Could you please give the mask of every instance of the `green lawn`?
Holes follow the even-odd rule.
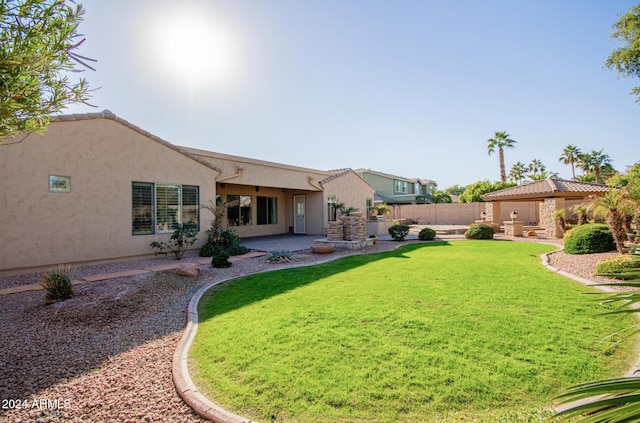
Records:
[[[233,412],[258,421],[336,422],[458,421],[539,421],[541,412],[560,389],[577,382],[622,374],[635,362],[633,343],[629,339],[613,340],[605,336],[633,323],[630,317],[595,316],[607,309],[581,293],[593,291],[541,267],[539,254],[553,250],[552,246],[533,243],[487,241],[457,241],[449,243],[409,244],[394,252],[347,257],[324,265],[284,270],[245,277],[210,290],[200,303],[200,325],[192,350],[192,375],[197,385],[216,403]]]

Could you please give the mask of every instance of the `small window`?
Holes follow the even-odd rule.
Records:
[[[49,192],[56,193],[71,193],[71,176],[49,175]]]
[[[277,224],[277,197],[263,197],[257,196],[257,225],[273,224]]]

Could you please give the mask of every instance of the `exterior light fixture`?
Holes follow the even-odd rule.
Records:
[[[481,219],[481,220],[485,221],[487,216],[487,214],[484,210],[483,213],[482,211],[480,215]]]

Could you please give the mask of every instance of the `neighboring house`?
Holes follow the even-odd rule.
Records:
[[[415,204],[427,202],[424,197],[429,195],[436,191],[437,187],[437,182],[428,179],[412,178],[407,178],[376,171],[369,169],[358,169],[354,171],[371,185],[376,191],[375,203],[400,204]]]
[[[179,223],[193,222],[199,226],[198,247],[204,241],[213,216],[204,206],[215,203],[217,197],[238,202],[228,213],[227,224],[233,227],[241,237],[292,233],[322,235],[330,217],[328,204],[336,198],[349,206],[364,209],[373,197],[374,189],[351,170],[332,172],[304,168],[176,146],[153,135],[107,111],[55,117],[44,136],[34,134],[6,139],[0,147],[0,205],[4,222],[0,256],[0,276],[31,272],[62,263],[78,264],[152,254],[154,250],[148,245],[154,241],[166,241]]]

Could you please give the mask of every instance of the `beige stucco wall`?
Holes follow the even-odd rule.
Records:
[[[479,203],[455,203],[433,204],[402,205],[394,207],[394,213],[392,217],[395,219],[410,219],[421,224],[448,225],[456,224],[463,225],[467,225],[481,218],[480,213],[485,210],[486,203]],[[538,203],[534,202],[501,202],[500,219],[500,223],[507,220],[511,220],[509,215],[511,211],[517,211],[519,220],[523,221],[527,225],[532,225],[538,223]]]
[[[170,234],[132,236],[131,231],[131,181],[195,185],[199,186],[201,204],[214,199],[216,191],[215,183],[216,171],[112,119],[94,119],[53,122],[44,136],[30,135],[22,143],[10,145],[10,140],[0,147],[0,206],[4,223],[0,253],[0,274],[16,273],[21,269],[65,263],[90,261],[149,254],[155,251],[148,245],[153,241],[167,241]],[[71,176],[71,193],[48,193],[48,178],[50,174]],[[202,209],[200,242],[204,240],[211,214]]]
[[[359,212],[367,213],[367,197],[373,201],[375,190],[354,172],[347,172],[339,177],[334,178],[323,184],[325,192],[325,201],[327,201],[329,195],[335,195],[338,203],[343,203],[346,208],[352,207],[357,208]]]
[[[220,169],[221,173],[217,178],[217,182],[239,185],[279,188],[295,190],[322,191],[319,181],[331,175],[330,172],[316,170],[266,161],[212,152],[185,147],[186,150],[210,162]]]

